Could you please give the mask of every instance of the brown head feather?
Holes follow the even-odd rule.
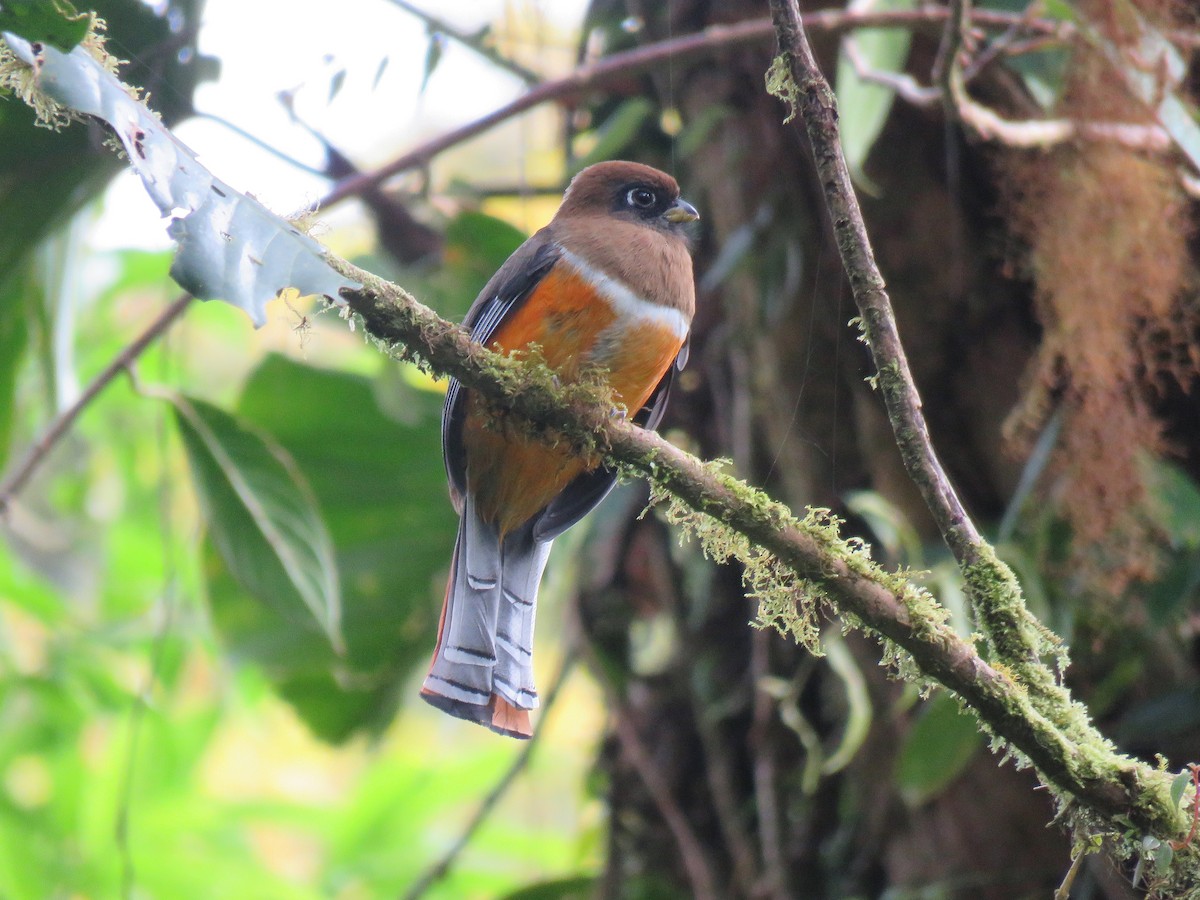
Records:
[[[570,183],[558,212],[558,216],[611,212],[619,190],[623,187],[642,184],[660,191],[671,201],[678,199],[680,193],[678,182],[669,174],[643,164],[625,161],[609,161],[590,166],[577,173]]]
[[[690,317],[694,311],[694,286],[687,234],[679,221],[661,215],[680,200],[678,183],[668,174],[639,163],[616,161],[592,165],[577,174],[566,191],[562,205],[547,229],[550,237],[597,268],[620,281],[646,300],[679,309]],[[646,188],[655,193],[655,208],[650,211],[634,209],[626,201],[630,190]]]

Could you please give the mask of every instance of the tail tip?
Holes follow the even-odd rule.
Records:
[[[532,728],[528,710],[517,707],[498,695],[493,694],[489,703],[491,711],[491,720],[488,726],[495,732],[519,739],[528,739],[532,737]]]
[[[498,734],[522,740],[530,739],[533,733],[528,710],[517,707],[494,693],[486,704],[468,703],[442,694],[428,687],[422,687],[420,697],[434,707],[452,716],[481,725]]]

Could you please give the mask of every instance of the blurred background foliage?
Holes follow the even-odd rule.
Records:
[[[454,531],[439,452],[440,385],[384,359],[334,316],[289,297],[260,332],[227,306],[197,303],[89,406],[0,516],[0,894],[9,897],[689,897],[703,868],[726,897],[1043,897],[1069,866],[1070,838],[1046,827],[1054,812],[1029,773],[1000,766],[953,699],[890,681],[870,640],[832,625],[818,660],[774,634],[753,630],[737,571],[715,565],[648,515],[643,487],[629,484],[556,546],[539,619],[539,674],[544,690],[565,673],[533,753],[414,702],[436,625]],[[1200,738],[1200,468],[1194,208],[1169,153],[1088,142],[1022,151],[971,140],[933,107],[898,101],[868,73],[928,75],[937,51],[939,27],[818,36],[817,50],[837,82],[846,147],[937,443],[974,511],[1020,576],[1032,609],[1072,646],[1071,685],[1123,749],[1182,768]],[[552,213],[567,176],[592,161],[625,156],[672,170],[705,218],[695,244],[700,303],[688,366],[663,431],[793,504],[831,507],[886,560],[919,573],[965,635],[972,630],[958,575],[903,474],[869,376],[802,136],[761,88],[772,44],[761,40],[663,65],[533,112],[321,217],[326,242],[457,319],[504,258]],[[223,178],[240,155],[273,159],[239,186],[255,192],[276,168],[309,180],[267,189],[298,208],[343,176],[368,168],[583,61],[766,13],[758,2],[637,2],[428,4],[375,0],[377,18],[347,18],[353,53],[303,43],[334,24],[279,4],[98,2],[126,80],[144,87],[168,124],[207,122],[218,132],[184,133]],[[48,425],[173,299],[168,255],[117,233],[143,217],[127,189],[105,187],[121,166],[97,125],[36,129],[25,105],[8,98],[0,113],[0,472],[12,474]],[[1118,0],[1046,4],[1038,14],[1094,31],[1091,44],[1045,41],[990,55],[972,74],[972,92],[1012,119],[1092,115],[1147,121],[1146,99],[1111,90],[1114,63],[1098,51],[1196,29],[1181,3],[1139,1],[1135,20],[1105,15]],[[1072,897],[1135,897],[1129,873],[1098,857],[1085,867]],[[233,10],[280,26],[276,44],[248,19],[241,45],[205,38]],[[223,71],[223,81],[275,110],[241,117],[203,89]],[[480,805],[497,804],[446,870],[436,870]],[[399,116],[384,95],[394,77],[414,111]],[[305,74],[282,88],[266,75],[291,65]],[[1024,3],[994,0],[980,9],[1021,12]],[[682,827],[704,859],[680,852]]]

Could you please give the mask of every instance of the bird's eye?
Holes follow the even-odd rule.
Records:
[[[655,193],[651,190],[643,187],[637,187],[629,190],[626,197],[627,203],[632,207],[643,209],[648,209],[654,206],[657,200]]]

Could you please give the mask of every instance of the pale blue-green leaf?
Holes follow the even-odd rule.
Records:
[[[428,44],[424,64],[422,78],[417,94],[423,96],[428,86],[429,81],[442,59],[446,48],[447,40],[446,35],[441,32],[431,29],[428,35]]]
[[[823,639],[827,660],[832,671],[842,683],[847,711],[845,728],[839,746],[822,764],[822,774],[829,775],[840,771],[852,761],[866,740],[873,717],[873,707],[862,671],[840,632],[830,631]]]
[[[855,491],[848,494],[846,500],[849,510],[866,521],[875,539],[889,559],[908,566],[919,568],[924,565],[920,537],[899,508],[876,491]]]
[[[290,456],[278,444],[234,416],[200,400],[174,395],[170,399],[212,540],[242,588],[253,597],[298,622],[311,614],[336,650],[341,651],[341,597],[333,544],[309,486]]]
[[[38,86],[48,97],[80,113],[108,121],[123,144],[130,162],[163,215],[175,216],[167,231],[180,245],[170,274],[183,288],[201,299],[221,299],[244,310],[258,327],[266,322],[265,303],[287,287],[296,288],[302,295],[317,294],[337,300],[340,289],[358,287],[329,268],[321,245],[250,197],[233,190],[201,165],[191,150],[174,137],[144,103],[131,97],[119,80],[105,70],[81,46],[65,54],[46,44],[36,50],[23,38],[4,31],[3,37],[18,58],[37,70]]]
[[[894,100],[894,92],[889,88],[867,81],[860,77],[848,54],[845,41],[855,41],[860,60],[871,70],[884,73],[896,73],[902,71],[907,60],[910,43],[910,32],[902,28],[889,29],[860,29],[846,36],[839,54],[835,85],[843,150],[852,176],[859,187],[873,194],[878,190],[864,174],[863,168],[888,116]],[[909,10],[915,8],[915,0],[854,0],[847,11],[862,11]]]
[[[344,87],[345,81],[347,75],[347,71],[344,67],[339,69],[331,75],[328,97],[328,102],[332,103]]]

